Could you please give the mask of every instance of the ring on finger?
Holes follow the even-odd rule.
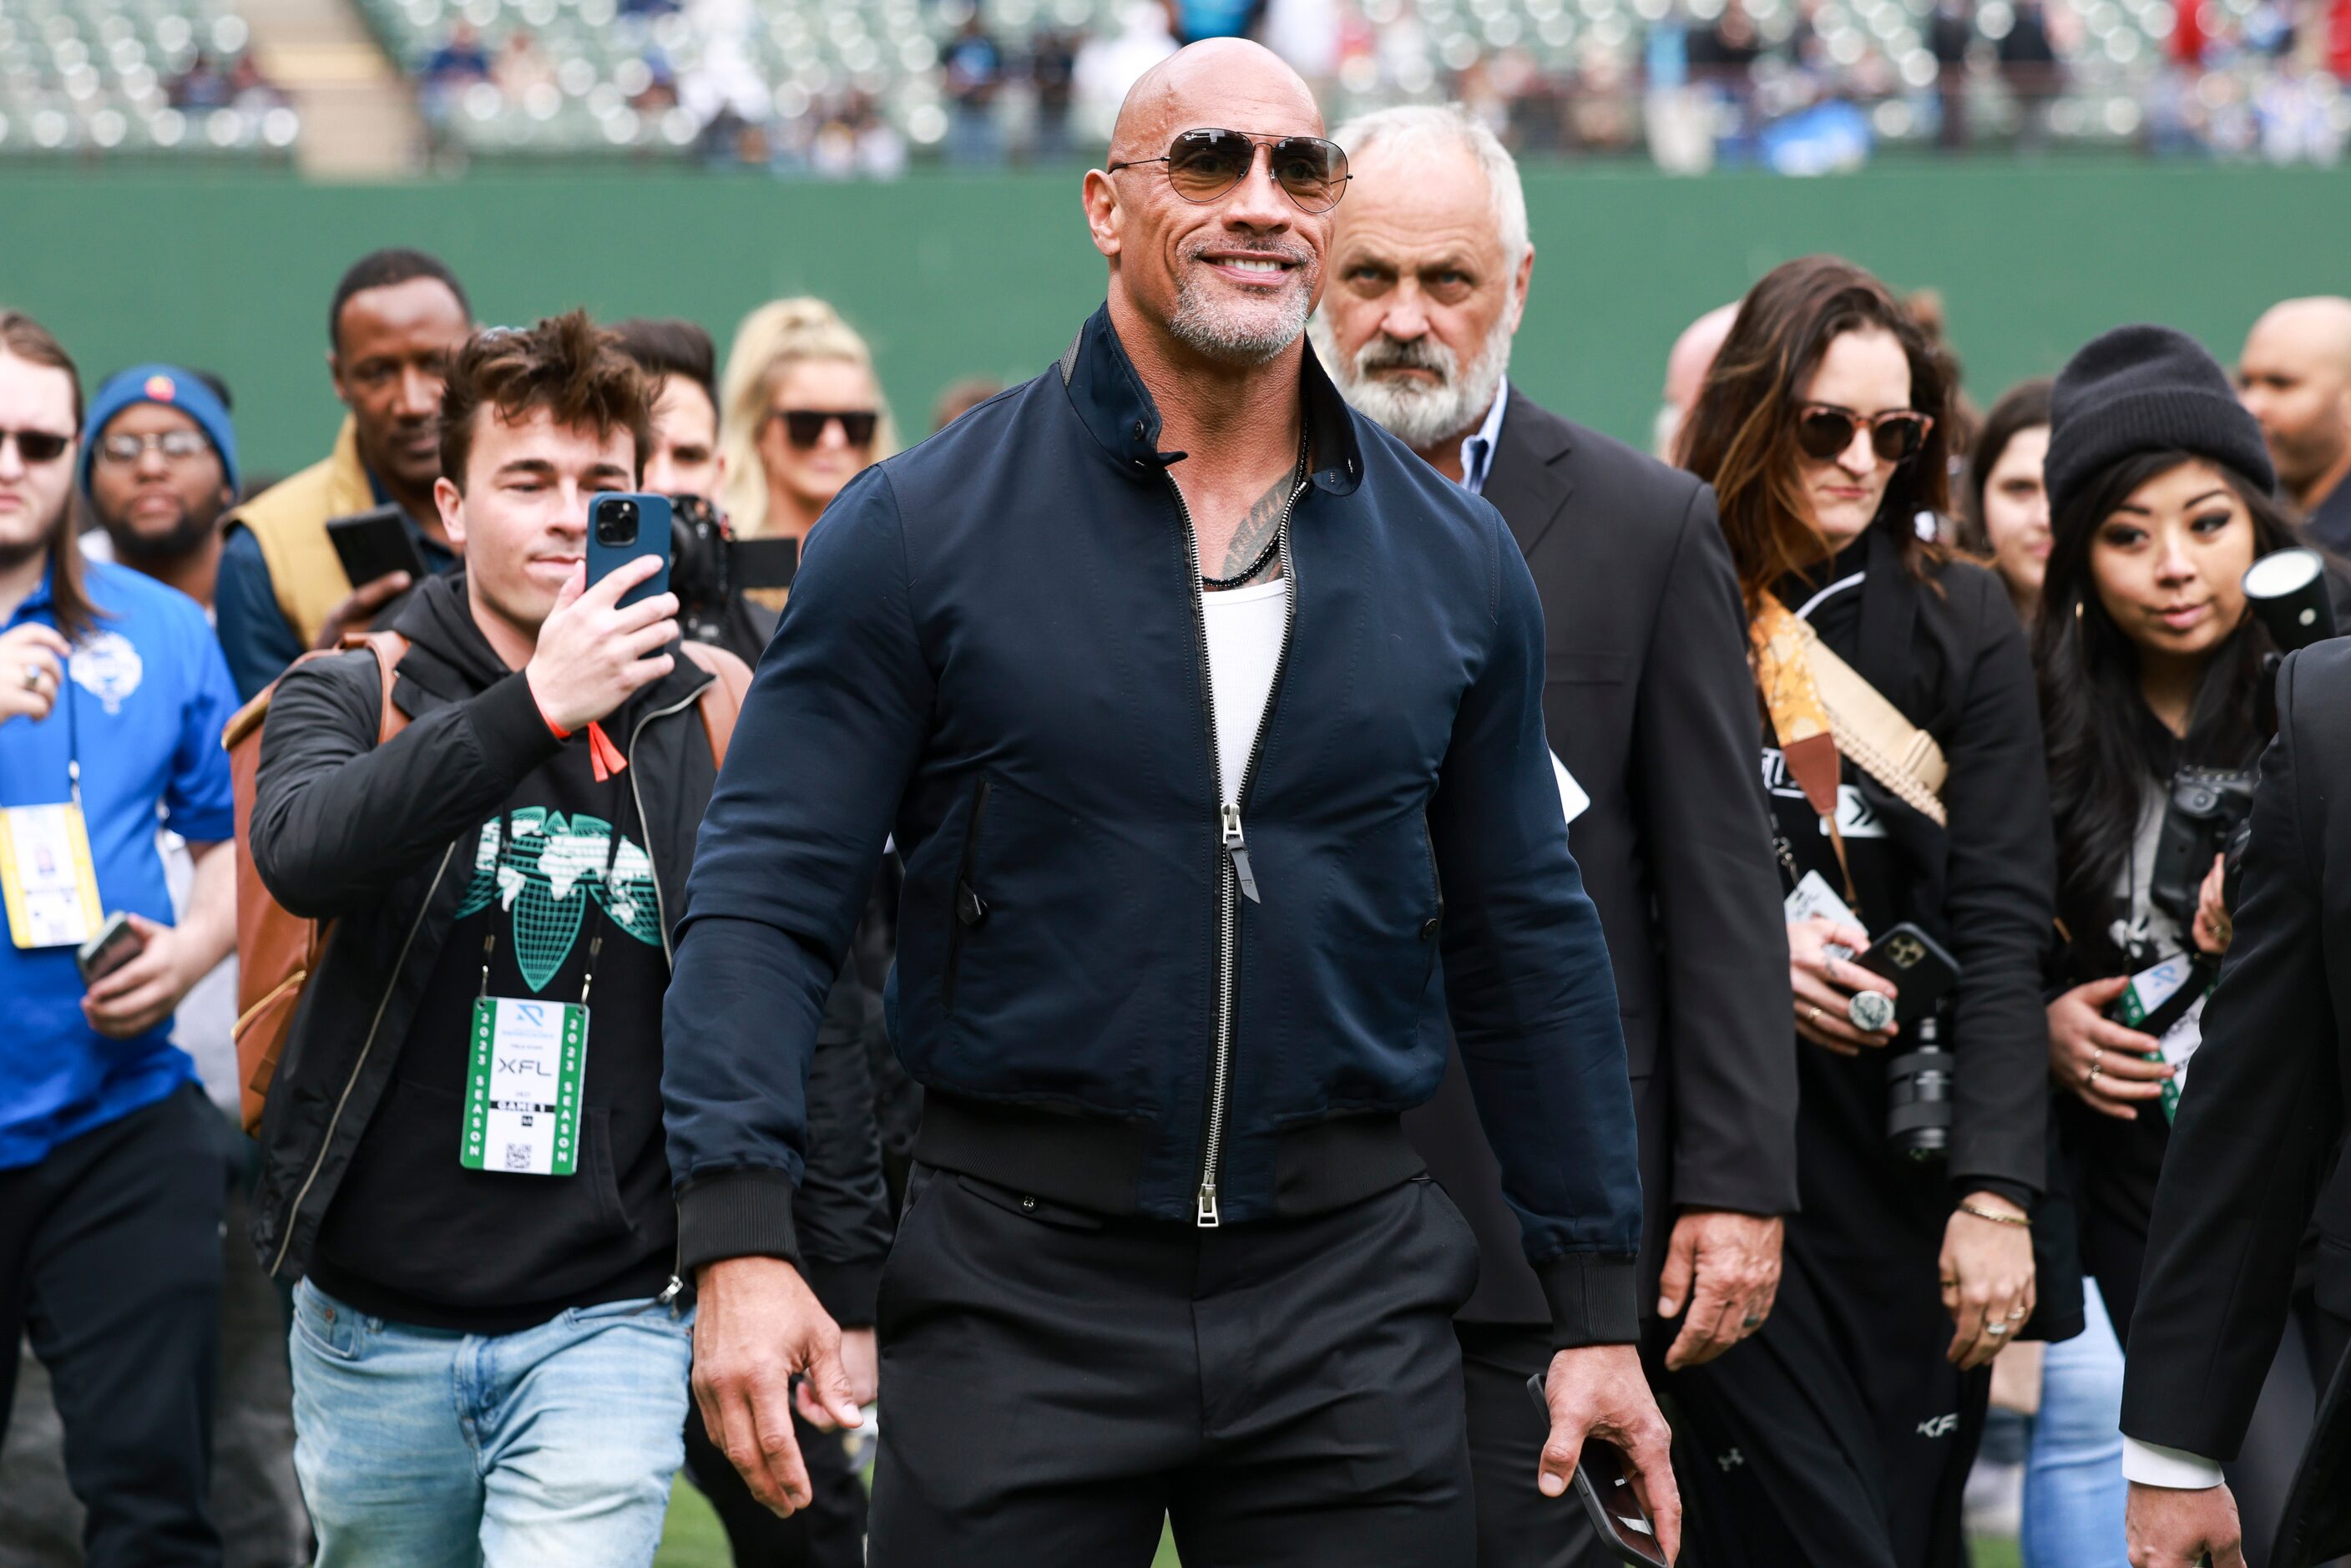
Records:
[[[21,683],[23,688],[29,691],[37,689],[44,675],[42,666],[36,663],[27,661],[22,667]]]
[[[2103,1070],[2102,1062],[2094,1059],[2087,1071],[2084,1082],[2085,1086],[2095,1085]]]
[[[1811,1005],[1806,1015],[1805,1021],[1808,1026],[1816,1025],[1823,1015],[1823,1009],[1818,1005]]]
[[[2001,1322],[1988,1322],[1983,1327],[1983,1333],[1993,1337],[2004,1336],[2012,1332],[2012,1323]]]
[[[1748,1315],[1742,1319],[1741,1327],[1743,1331],[1751,1332],[1761,1326],[1763,1321],[1762,1317],[1759,1315]]]

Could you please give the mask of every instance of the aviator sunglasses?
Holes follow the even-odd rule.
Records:
[[[1313,214],[1330,211],[1339,201],[1350,178],[1345,152],[1332,141],[1310,136],[1267,137],[1229,130],[1205,128],[1178,132],[1162,157],[1123,161],[1108,164],[1109,173],[1153,162],[1165,163],[1172,187],[1186,201],[1201,204],[1222,197],[1248,176],[1260,144],[1270,150],[1269,173],[1301,210]]]
[[[880,417],[875,411],[777,410],[768,417],[783,421],[789,444],[799,448],[812,448],[820,443],[826,424],[838,421],[849,445],[861,448],[872,444]]]
[[[0,447],[14,442],[23,462],[28,465],[43,465],[61,458],[72,444],[72,437],[44,431],[0,429]]]
[[[1805,455],[1819,462],[1832,460],[1850,446],[1857,427],[1869,427],[1872,449],[1879,460],[1898,465],[1917,455],[1934,423],[1929,416],[1909,410],[1891,410],[1866,416],[1833,405],[1809,404],[1799,413],[1795,429],[1796,444]]]

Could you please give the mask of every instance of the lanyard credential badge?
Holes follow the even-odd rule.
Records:
[[[102,911],[86,823],[78,800],[45,805],[16,807],[0,811],[0,877],[12,943],[22,949],[79,946],[99,932]]]
[[[577,1170],[579,1120],[590,1009],[582,1004],[483,996],[475,1002],[461,1164],[466,1169],[569,1177]]]

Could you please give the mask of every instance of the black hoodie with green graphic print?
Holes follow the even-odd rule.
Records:
[[[397,1322],[477,1333],[513,1333],[574,1307],[657,1295],[671,1277],[677,1233],[661,1123],[661,1007],[670,971],[664,920],[678,908],[685,856],[716,773],[693,702],[708,677],[684,659],[601,723],[632,766],[599,780],[584,732],[559,742],[539,719],[521,675],[506,669],[473,622],[461,578],[424,584],[393,623],[411,641],[392,695],[413,722],[384,747],[373,747],[377,688],[371,654],[306,664],[280,684],[266,730],[251,851],[266,883],[290,909],[339,918],[337,933],[306,998],[264,1124],[265,1170],[256,1229],[268,1267],[274,1251],[357,1310]],[[589,1006],[576,1172],[561,1176],[511,1173],[499,1148],[471,1170],[460,1163],[474,1005],[480,996],[576,1004]],[[842,1102],[835,1147],[802,1186],[810,1281],[844,1322],[870,1321],[871,1283],[888,1237],[870,1112],[853,1108],[871,1091],[854,1031],[863,1009],[853,974],[836,985],[833,1060],[814,1069],[810,1089]]]

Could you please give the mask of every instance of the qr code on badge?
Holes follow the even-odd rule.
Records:
[[[507,1142],[505,1145],[504,1162],[507,1169],[516,1171],[528,1171],[532,1163],[532,1147],[528,1142]]]

